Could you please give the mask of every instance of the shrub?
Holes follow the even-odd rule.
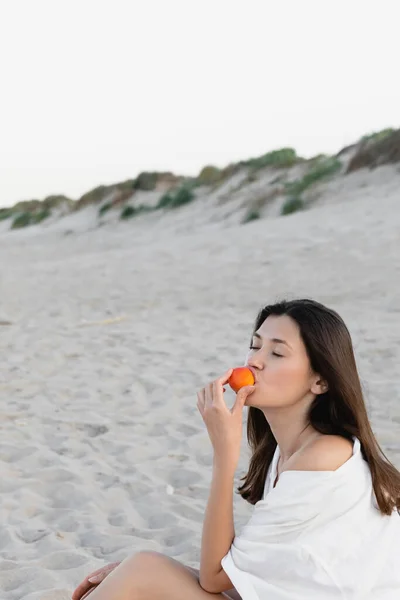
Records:
[[[193,191],[189,185],[185,185],[180,188],[173,194],[172,192],[168,192],[161,197],[156,208],[158,209],[163,208],[175,208],[189,203],[195,198]]]
[[[376,142],[380,141],[393,134],[396,131],[392,128],[388,128],[383,130],[366,135],[362,136],[362,137],[359,142],[366,142],[371,141]]]
[[[242,224],[245,224],[251,221],[255,220],[260,219],[260,212],[256,210],[251,210],[247,212],[242,221]]]
[[[197,185],[212,185],[217,182],[221,179],[221,171],[217,167],[210,165],[206,165],[201,171],[197,178]]]
[[[122,192],[128,191],[132,191],[136,188],[134,188],[136,181],[136,179],[129,179],[124,181],[117,184],[116,186],[119,191],[124,191]]]
[[[40,209],[44,206],[40,200],[34,199],[35,200],[21,201],[19,202],[12,207],[14,214],[21,214],[27,212],[33,213],[33,212],[37,210],[42,210]]]
[[[132,187],[137,190],[149,191],[153,191],[156,186],[158,177],[157,172],[143,172],[138,175]]]
[[[6,208],[2,208],[4,209],[0,209],[0,221],[4,220],[11,217],[13,214],[13,213],[12,209]]]
[[[73,200],[63,195],[52,195],[45,198],[42,203],[42,207],[46,209],[51,209],[59,206],[65,204],[71,208],[74,204]]]
[[[133,207],[129,205],[126,205],[123,209],[120,216],[120,219],[128,219],[132,217],[136,216],[142,213],[148,212],[152,212],[154,209],[153,207],[144,205],[140,205],[137,207]]]
[[[32,224],[32,214],[29,212],[23,212],[25,213],[20,213],[14,220],[11,227],[12,229],[16,229],[25,227]]]
[[[32,224],[37,224],[41,222],[47,218],[51,215],[51,211],[47,208],[44,208],[44,209],[32,215]]]
[[[325,154],[321,153],[319,154],[309,158],[308,161],[310,163],[314,164],[326,159],[330,157],[329,156]]]
[[[136,209],[133,207],[129,205],[126,205],[121,212],[120,217],[120,219],[128,219],[136,215],[137,213]]]
[[[282,207],[281,211],[281,215],[287,215],[292,213],[303,209],[304,205],[302,199],[299,197],[288,197]]]
[[[94,204],[100,203],[102,201],[106,194],[110,192],[111,186],[101,185],[97,187],[81,196],[81,197],[75,204],[73,209],[78,210],[89,205]]]
[[[241,167],[241,163],[231,163],[225,167],[221,170],[221,180],[225,180],[233,176],[240,171]]]
[[[189,203],[194,199],[194,195],[192,190],[187,187],[182,187],[177,190],[177,191],[173,199],[171,206],[173,208],[181,206]]]
[[[362,168],[369,168],[371,169],[384,164],[391,164],[400,162],[400,129],[392,132],[388,129],[376,134],[371,134],[367,140],[360,144],[348,165],[346,173]]]
[[[101,206],[98,212],[99,216],[99,217],[106,213],[107,211],[111,209],[112,205],[112,202],[108,202]]]
[[[269,152],[259,157],[250,159],[244,162],[245,165],[255,169],[263,168],[269,166],[279,168],[290,167],[297,163],[300,159],[297,155],[295,150],[291,148],[282,148],[282,149]]]
[[[166,208],[172,205],[173,197],[170,192],[166,192],[160,199],[156,207],[157,209]]]
[[[292,196],[299,196],[310,186],[321,179],[332,175],[341,168],[341,163],[336,157],[328,157],[317,161],[315,166],[311,168],[309,172],[305,174],[303,178],[286,184],[286,191]]]

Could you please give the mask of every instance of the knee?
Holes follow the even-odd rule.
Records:
[[[162,553],[154,551],[148,551],[146,550],[137,552],[127,557],[124,562],[126,561],[134,565],[144,569],[147,568],[152,568],[166,558]]]
[[[164,556],[162,553],[155,551],[147,550],[143,550],[145,551],[139,551],[131,555],[131,558],[134,558],[142,560],[151,560],[160,558]]]
[[[136,578],[146,579],[146,578],[154,576],[155,569],[159,568],[163,555],[160,553],[153,551],[139,551],[127,556],[121,563],[118,568],[121,576],[128,574],[132,575],[134,573]]]

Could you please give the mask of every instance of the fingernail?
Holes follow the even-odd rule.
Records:
[[[90,583],[95,583],[99,581],[100,579],[100,577],[98,576],[94,576],[88,579],[88,581],[92,582]]]

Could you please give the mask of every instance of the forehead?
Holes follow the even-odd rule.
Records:
[[[287,315],[283,315],[279,316],[275,315],[270,315],[262,324],[257,331],[263,338],[278,338],[286,340],[292,347],[302,342],[299,328],[296,322]]]

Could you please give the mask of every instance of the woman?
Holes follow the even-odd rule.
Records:
[[[336,312],[313,300],[303,299],[281,302],[262,308],[256,319],[246,363],[255,376],[255,385],[239,389],[233,409],[228,409],[222,397],[231,370],[199,392],[197,405],[208,431],[214,452],[212,484],[203,527],[199,572],[157,552],[139,552],[123,561],[98,570],[99,578],[91,588],[90,574],[74,592],[73,600],[82,599],[88,590],[92,600],[210,600],[214,598],[253,600],[325,600],[329,599],[398,600],[400,596],[400,570],[397,565],[400,554],[400,473],[381,450],[371,428],[363,396],[348,329]],[[252,516],[239,535],[235,535],[233,517],[233,479],[239,458],[243,405],[249,406],[247,435],[252,454],[248,471],[238,491],[243,498],[255,506]]]

